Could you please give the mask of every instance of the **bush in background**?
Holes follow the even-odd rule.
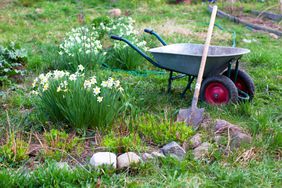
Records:
[[[20,48],[20,46],[16,45],[16,44],[12,42],[6,47],[0,46],[0,86],[6,85],[12,82],[10,81],[20,81],[25,72],[24,70],[24,66],[27,62],[27,53],[25,49]]]
[[[122,97],[123,89],[120,84],[120,80],[115,80],[110,77],[106,80],[102,80],[95,76],[93,76],[87,79],[84,75],[84,68],[81,64],[75,73],[72,74],[66,71],[60,71],[56,70],[48,73],[39,75],[39,77],[35,79],[33,85],[37,89],[31,92],[40,96],[40,101],[39,106],[43,113],[47,113],[50,119],[54,121],[63,121],[69,123],[76,128],[81,128],[85,129],[90,128],[96,128],[101,130],[105,130],[119,113],[123,106],[123,102]]]

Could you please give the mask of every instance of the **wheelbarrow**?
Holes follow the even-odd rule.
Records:
[[[253,79],[244,71],[239,69],[239,61],[242,56],[250,52],[248,49],[222,46],[210,46],[209,49],[205,70],[203,76],[203,81],[200,92],[200,99],[210,104],[225,104],[242,100],[244,101],[251,100],[254,96],[255,89]],[[152,64],[157,67],[169,71],[168,88],[168,92],[171,92],[172,81],[181,78],[188,77],[188,81],[186,86],[181,95],[183,97],[189,88],[191,91],[191,85],[197,76],[199,69],[204,45],[200,44],[183,43],[167,45],[167,44],[157,33],[150,29],[144,29],[144,32],[148,33],[156,37],[164,46],[150,49],[149,51],[153,56],[155,60],[154,60],[133,44],[128,40],[122,37],[114,35],[110,35],[112,39],[122,41],[126,43]]]

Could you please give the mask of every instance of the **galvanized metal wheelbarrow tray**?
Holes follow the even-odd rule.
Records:
[[[157,33],[150,29],[145,29],[144,32],[154,35],[164,46],[151,49],[149,51],[154,57],[155,61],[147,55],[136,46],[126,39],[119,36],[111,35],[111,39],[119,40],[125,42],[147,60],[155,66],[166,70],[170,72],[168,83],[168,93],[171,89],[171,84],[173,80],[187,76],[188,76],[188,83],[185,89],[182,94],[183,97],[186,92],[190,88],[193,81],[197,76],[199,69],[204,45],[200,44],[192,44],[188,43],[167,45],[167,44]],[[235,62],[235,66],[236,72],[238,72],[239,60],[243,55],[249,53],[250,50],[242,48],[229,47],[221,46],[210,46],[208,55],[204,74],[204,78],[219,74],[228,68],[229,76],[230,78],[231,65]],[[175,76],[173,76],[173,72],[182,73]]]

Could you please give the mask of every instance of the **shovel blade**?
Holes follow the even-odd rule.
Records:
[[[177,116],[177,120],[178,122],[182,121],[186,122],[187,125],[192,125],[193,127],[193,128],[197,129],[202,121],[203,121],[204,117],[204,108],[197,108],[191,109],[193,108],[190,108],[186,109],[180,109],[178,114]]]

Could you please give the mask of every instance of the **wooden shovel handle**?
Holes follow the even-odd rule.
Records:
[[[203,74],[205,69],[206,61],[208,53],[210,43],[213,31],[215,21],[217,10],[217,5],[213,6],[213,10],[212,12],[210,21],[207,36],[206,41],[204,46],[203,53],[199,70],[197,78],[197,80],[194,93],[192,104],[192,109],[196,108],[197,106],[199,96],[202,80]]]

